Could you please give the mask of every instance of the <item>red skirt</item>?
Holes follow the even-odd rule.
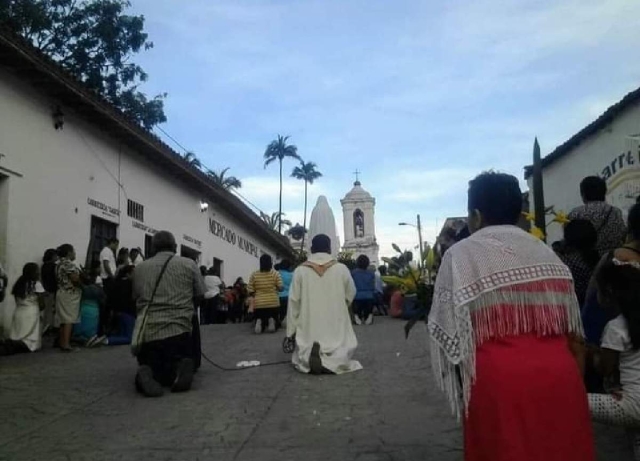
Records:
[[[568,348],[567,339],[559,336],[538,338],[534,334],[484,342],[476,351],[476,381],[472,388],[468,416],[465,420],[464,427],[465,461],[595,461],[595,454],[592,429],[586,393],[577,365]]]

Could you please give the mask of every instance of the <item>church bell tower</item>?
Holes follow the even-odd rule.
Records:
[[[363,254],[367,256],[372,264],[379,266],[379,246],[376,239],[375,228],[375,200],[370,193],[363,189],[358,177],[359,173],[356,171],[356,180],[353,187],[345,196],[341,201],[343,211],[344,227],[344,242],[343,249],[353,253],[354,259]]]

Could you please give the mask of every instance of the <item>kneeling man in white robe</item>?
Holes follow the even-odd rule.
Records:
[[[312,239],[311,255],[307,261],[295,270],[290,288],[287,321],[287,335],[290,339],[295,336],[296,346],[292,360],[293,365],[300,372],[316,374],[327,373],[341,374],[362,369],[361,363],[351,359],[358,345],[348,308],[356,293],[356,289],[348,268],[331,256],[331,239],[322,233]]]

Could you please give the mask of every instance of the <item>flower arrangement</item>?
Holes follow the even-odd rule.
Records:
[[[554,216],[550,223],[557,223],[563,226],[570,222],[570,220],[565,212],[561,211],[556,211],[553,206],[545,208],[545,215],[550,216]],[[531,223],[529,233],[539,239],[543,240],[547,237],[542,230],[534,224],[536,218],[534,213],[526,212],[522,212],[523,215],[527,221]]]

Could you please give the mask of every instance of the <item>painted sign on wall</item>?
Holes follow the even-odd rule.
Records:
[[[87,204],[102,211],[102,214],[112,217],[118,217],[120,214],[120,210],[117,208],[106,205],[106,204],[91,198],[87,198]]]
[[[232,245],[236,245],[244,251],[257,257],[259,257],[259,248],[255,244],[244,238],[237,235],[236,232],[212,218],[209,218],[209,229],[211,233]]]
[[[620,208],[625,216],[631,206],[636,203],[637,196],[640,196],[640,143],[634,139],[629,139],[629,147],[627,151],[619,154],[611,159],[611,161],[602,169],[601,176],[606,180],[608,185],[607,196],[607,201],[613,205]]]

